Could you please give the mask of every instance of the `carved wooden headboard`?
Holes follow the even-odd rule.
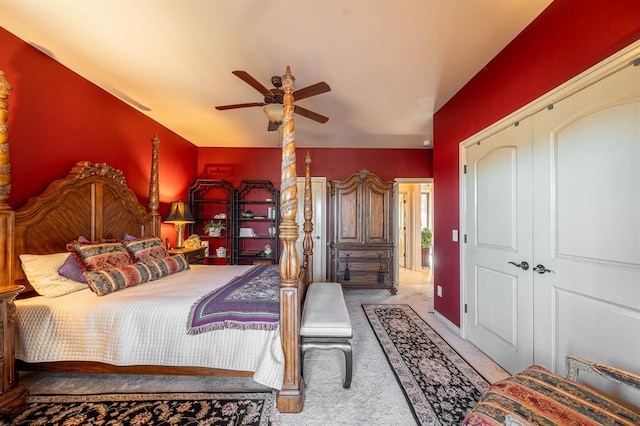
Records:
[[[42,194],[29,200],[26,205],[15,212],[15,229],[13,265],[14,283],[28,286],[20,265],[19,255],[24,253],[41,254],[64,252],[67,243],[82,236],[92,241],[98,241],[106,239],[123,239],[125,234],[136,236],[158,236],[160,218],[157,212],[150,213],[139,203],[135,194],[128,188],[122,172],[102,163],[79,162],[73,168],[66,178],[54,181]]]

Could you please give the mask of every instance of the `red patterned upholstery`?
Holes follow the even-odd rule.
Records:
[[[503,425],[507,424],[522,425],[635,425],[640,425],[640,414],[619,405],[587,387],[560,377],[539,366],[531,366],[522,372],[492,385],[473,410],[466,417],[462,425],[473,426]],[[620,376],[621,370],[612,369]],[[596,364],[597,368],[602,368]]]

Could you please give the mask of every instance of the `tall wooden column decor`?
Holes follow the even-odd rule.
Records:
[[[313,228],[313,200],[311,176],[311,156],[308,150],[305,159],[305,188],[304,211],[304,223],[303,228],[304,232],[303,247],[303,251],[305,262],[304,267],[308,277],[308,284],[313,283],[313,240],[312,236]]]
[[[280,330],[285,360],[285,368],[282,388],[278,395],[277,402],[278,409],[282,412],[298,412],[302,411],[304,396],[304,385],[301,377],[300,366],[299,336],[300,308],[297,285],[300,272],[300,264],[297,253],[296,245],[299,227],[296,221],[297,211],[297,183],[294,126],[293,118],[294,106],[293,92],[295,84],[295,80],[288,65],[282,79],[284,94],[284,113],[282,139],[282,154],[280,204],[281,219],[279,227],[279,237],[283,247],[279,263],[280,273]]]
[[[0,303],[0,416],[14,415],[21,411],[29,392],[18,383],[18,377],[15,367],[15,332],[16,320],[14,300],[17,295],[24,288],[13,284],[12,275],[12,264],[15,218],[15,213],[8,204],[11,187],[8,133],[8,104],[7,100],[12,88],[7,81],[3,71],[0,71],[0,240]]]
[[[152,229],[148,231],[152,237],[160,237],[161,218],[159,212],[159,174],[158,169],[159,147],[160,142],[156,134],[152,139],[152,158],[150,182],[149,193],[149,211],[152,217]]]

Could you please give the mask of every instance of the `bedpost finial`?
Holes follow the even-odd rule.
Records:
[[[4,71],[0,70],[0,99],[7,99],[12,89],[12,87],[8,82],[5,77],[5,75]]]
[[[282,77],[283,85],[283,89],[286,89],[285,82],[285,81],[289,81],[290,82],[290,86],[293,87],[295,82],[295,78],[291,72],[290,66],[287,66],[286,69],[285,73]]]

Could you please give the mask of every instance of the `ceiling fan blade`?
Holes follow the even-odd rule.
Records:
[[[234,104],[230,105],[218,106],[214,107],[218,110],[226,110],[231,109],[242,108],[258,106],[263,106],[266,104],[262,103],[257,103],[252,103]]]
[[[278,130],[279,124],[275,123],[276,122],[269,121],[268,124],[268,131],[274,131]]]
[[[293,96],[295,101],[328,92],[331,90],[330,86],[325,82],[320,82],[313,85],[297,90],[293,92]]]
[[[294,107],[294,112],[305,117],[321,123],[325,123],[330,119],[327,117],[319,114],[309,110],[296,105]]]
[[[232,73],[244,81],[255,89],[263,95],[270,95],[271,93],[269,89],[268,89],[249,74],[244,71],[236,70],[238,71],[232,71]]]

